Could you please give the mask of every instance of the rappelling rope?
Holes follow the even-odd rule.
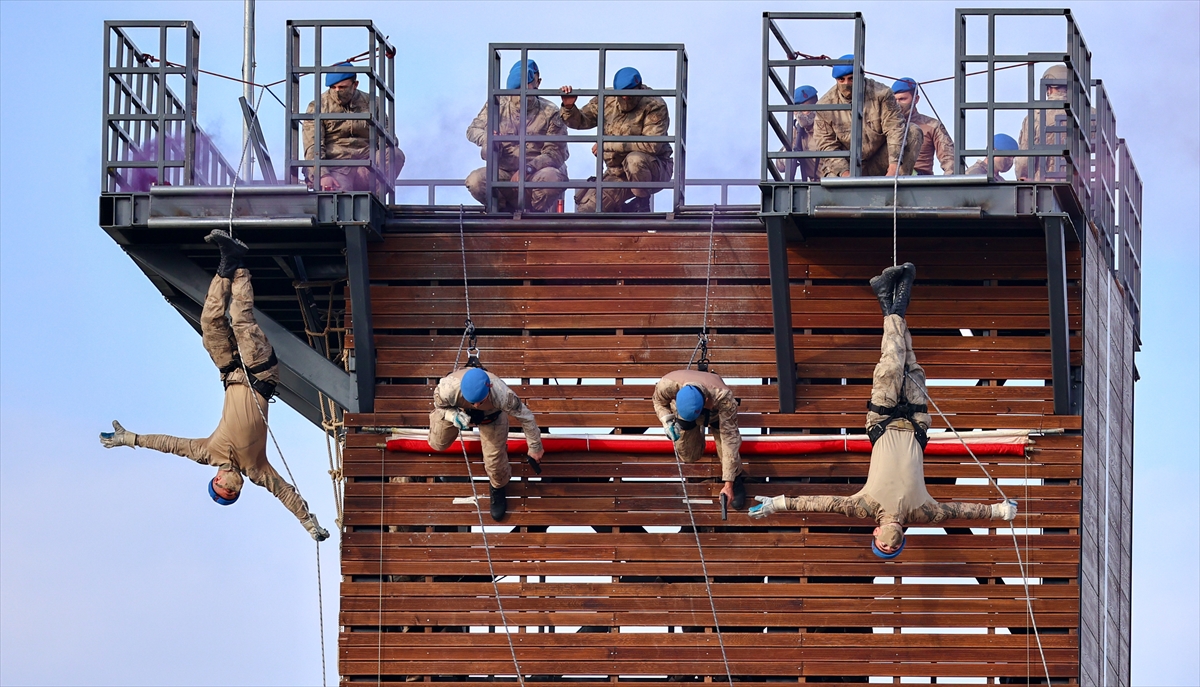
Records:
[[[679,477],[683,492],[683,500],[686,507],[698,550],[707,595],[712,613],[715,632],[717,636],[728,681],[731,687],[733,687],[733,681],[722,633],[719,622],[711,587],[711,582],[709,577],[697,526],[690,500],[687,483],[683,473],[682,462],[677,449],[673,447]]]
[[[469,338],[474,339],[474,327],[472,323],[469,296],[469,289],[465,245],[464,214],[464,206],[460,203],[459,212],[460,246],[462,264],[464,299],[466,312],[466,321],[463,333],[456,356],[453,370],[457,371],[463,348]],[[472,349],[468,346],[468,357]]]
[[[906,151],[907,140],[911,124],[911,119],[915,109],[915,102],[910,107],[905,123],[897,164],[897,168],[893,183],[893,266],[898,265],[898,182]]]
[[[686,369],[690,369],[698,350],[704,347],[704,354],[701,359],[706,362],[708,337],[707,336],[707,328],[710,298],[710,290],[714,251],[715,221],[717,207],[714,203],[711,210],[709,236],[704,308],[702,319],[702,328]]]
[[[502,602],[487,535],[469,457],[466,450],[463,433],[460,429],[459,440],[467,470],[468,478],[472,492],[472,500],[477,514],[490,576],[500,616],[501,623],[504,627],[508,645],[519,683],[524,687],[524,678],[515,652],[515,648]]]
[[[1015,532],[1015,518],[1010,524],[1009,530],[1012,538],[1025,595],[1025,600],[1028,614],[1046,676],[1048,685],[1051,681],[1049,669],[1033,609],[1030,588],[1024,562],[1021,555],[1019,541]],[[909,376],[906,370],[905,379],[912,382],[921,388],[937,413],[946,424],[948,428],[960,442],[991,484],[1000,494],[1005,501],[1009,500],[1004,491],[993,477],[949,419],[940,409],[925,385]]]

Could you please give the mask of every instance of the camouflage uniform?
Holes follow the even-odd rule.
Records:
[[[850,497],[828,496],[785,497],[780,509],[808,512],[837,512],[855,518],[873,518],[881,526],[894,522],[901,525],[935,524],[954,519],[987,519],[993,517],[993,510],[990,504],[956,503],[938,503],[927,492],[924,481],[922,448],[916,437],[912,424],[905,419],[892,422],[874,445],[866,485]],[[905,321],[898,314],[885,317],[880,361],[875,367],[871,402],[888,408],[897,404],[902,381],[907,401],[916,404],[929,403],[924,391],[925,373],[917,363]],[[878,424],[885,417],[869,410],[867,417],[867,428]],[[915,413],[914,418],[922,428],[928,428],[930,417],[927,413]]]
[[[935,155],[944,174],[952,174],[954,167],[954,148],[953,141],[947,130],[939,120],[922,114],[918,112],[912,112],[910,123],[922,130],[922,141],[919,153],[914,168],[915,173],[919,175],[932,175]]]
[[[526,165],[534,171],[526,181],[539,182],[566,182],[568,178],[565,162],[569,155],[566,142],[526,142]],[[528,96],[526,112],[526,134],[531,135],[563,135],[567,132],[558,107],[545,98]],[[515,135],[519,133],[520,113],[519,96],[502,96],[498,101],[499,127],[491,129],[502,135]],[[497,162],[499,177],[493,181],[510,181],[512,175],[520,169],[519,143],[501,143]],[[537,212],[552,212],[566,189],[528,189],[529,202],[528,207]],[[468,140],[482,148],[481,157],[487,160],[488,110],[486,104],[465,132]],[[482,204],[486,204],[486,166],[473,171],[467,178],[465,183],[472,196]],[[517,208],[517,189],[497,189],[500,210],[513,210]]]
[[[319,158],[323,160],[367,160],[370,153],[370,122],[366,120],[325,120],[322,124],[322,153]],[[322,174],[334,178],[343,191],[370,191],[381,193],[388,191],[371,172],[369,167],[322,167]],[[326,114],[355,113],[370,113],[370,97],[360,90],[356,90],[349,104],[343,106],[331,90],[326,90],[321,97],[321,113]],[[381,140],[382,159],[376,160],[376,166],[388,186],[399,176],[405,162],[404,151]],[[302,122],[304,150],[304,159],[316,159],[314,126],[312,121]],[[315,187],[320,188],[320,180],[314,179],[314,167],[306,170]],[[311,102],[306,111],[311,115],[315,110],[315,104]]]
[[[487,373],[491,384],[490,392],[477,410],[461,396],[461,379],[470,368],[462,368],[441,379],[435,391],[434,400],[435,409],[430,413],[429,446],[436,451],[446,450],[459,434],[458,427],[446,417],[448,411],[460,410],[483,415],[482,422],[472,417],[472,423],[478,427],[482,446],[484,465],[492,486],[496,488],[504,487],[511,480],[511,469],[507,452],[509,415],[521,422],[530,453],[542,450],[541,435],[533,414],[504,382],[491,373]]]
[[[656,385],[652,399],[656,415],[664,424],[676,418],[675,399],[680,389],[690,384],[701,390],[705,398],[704,410],[692,429],[683,429],[679,440],[675,441],[675,449],[683,463],[692,463],[698,461],[704,450],[704,425],[708,424],[720,433],[715,439],[716,452],[722,467],[722,481],[731,482],[743,471],[740,456],[741,437],[737,421],[737,403],[732,391],[717,374],[691,370],[680,370],[666,374]]]
[[[901,160],[901,147],[904,136],[904,120],[891,88],[871,79],[865,79],[864,89],[862,143],[862,176],[884,176],[890,164]],[[850,151],[851,113],[848,109],[816,112],[812,142],[814,149],[824,151]],[[910,175],[923,143],[923,135],[917,125],[910,125],[902,162],[899,168],[899,175]],[[847,158],[825,158],[820,165],[821,176],[836,177],[850,168]],[[836,85],[819,99],[818,104],[851,104],[851,98],[842,96]]]
[[[796,112],[795,117],[795,127],[791,150],[795,152],[814,150],[812,141],[816,112]],[[815,181],[819,178],[818,174],[819,158],[807,158],[795,160],[777,160],[777,169],[781,172],[787,172],[789,163],[795,163],[792,167],[797,173],[799,181]]]
[[[609,142],[604,145],[603,158],[606,165],[603,181],[618,181],[667,182],[673,177],[673,150],[668,142]],[[658,96],[633,96],[629,110],[622,109],[619,96],[608,96],[604,105],[605,135],[622,136],[667,136],[670,124],[669,110],[665,101]],[[592,129],[598,125],[598,97],[594,97],[581,109],[572,104],[562,107],[562,117],[567,127],[574,129]],[[659,189],[639,189],[620,188],[604,190],[601,207],[603,212],[618,212],[630,197],[649,198]],[[595,211],[595,189],[582,189],[576,193],[576,212]],[[642,84],[639,89],[648,89]]]
[[[986,158],[977,161],[968,168],[965,173],[968,175],[986,175],[990,172]],[[993,180],[1004,181],[1004,179],[999,172],[992,175]]]
[[[1033,110],[1032,142],[1029,136],[1029,114],[1023,119],[1018,140],[1019,147],[1023,150],[1040,147],[1067,146],[1066,132],[1044,132],[1047,128],[1060,126],[1058,118],[1066,115],[1064,110],[1039,110]],[[1045,179],[1047,164],[1053,169],[1057,166],[1061,169],[1061,161],[1051,157],[1016,157],[1014,161],[1014,169],[1017,179],[1040,181]],[[1065,100],[1065,94],[1048,94],[1047,100]]]
[[[241,365],[221,376],[226,386],[224,405],[220,422],[211,436],[201,439],[188,439],[158,434],[137,434],[134,439],[134,445],[188,458],[200,464],[214,466],[221,470],[242,473],[252,482],[269,490],[302,522],[309,517],[307,504],[294,487],[286,482],[268,461],[266,451],[267,434],[266,417],[269,411],[267,400],[247,384]],[[202,337],[205,348],[218,368],[223,369],[233,364],[238,351],[247,369],[262,365],[271,360],[273,349],[253,316],[253,293],[249,270],[237,269],[232,280],[216,276],[211,282],[201,316]],[[259,379],[271,383],[278,382],[278,366],[274,365],[265,371],[254,375]],[[226,320],[226,303],[230,314]]]

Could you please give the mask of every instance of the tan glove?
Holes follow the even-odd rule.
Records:
[[[329,532],[319,525],[315,515],[310,514],[307,518],[301,521],[303,525],[315,541],[320,542],[329,538]]]
[[[1001,519],[1010,522],[1014,520],[1017,514],[1017,502],[1011,499],[1004,502],[990,505],[992,519]]]
[[[106,448],[112,448],[118,446],[124,446],[135,447],[137,435],[126,430],[117,420],[112,421],[114,432],[101,432],[99,436],[101,444]]]

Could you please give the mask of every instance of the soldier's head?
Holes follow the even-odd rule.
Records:
[[[1070,74],[1065,65],[1054,65],[1047,69],[1042,76],[1042,81],[1045,86],[1045,95],[1047,100],[1057,100],[1061,101],[1067,99],[1067,85]]]
[[[892,89],[893,93],[903,115],[907,116],[912,108],[919,100],[916,81],[910,77],[906,77],[894,82]]]
[[[491,387],[491,382],[487,373],[482,368],[472,367],[463,375],[461,382],[461,392],[463,399],[472,405],[477,407],[488,397]]]
[[[621,91],[630,90],[628,91],[638,90],[643,88],[642,78],[639,71],[632,67],[623,67],[615,73],[613,83],[613,89]],[[618,103],[621,110],[630,111],[636,108],[640,100],[639,96],[631,94],[618,96]]]
[[[344,105],[351,101],[357,89],[358,83],[356,74],[352,72],[327,72],[325,78],[325,83],[330,92],[337,98],[338,102]],[[346,66],[352,66],[349,60],[332,65],[335,67]]]
[[[803,85],[795,89],[793,96],[793,100],[794,104],[808,104],[815,103],[819,97],[816,90],[812,85]]]
[[[852,95],[853,81],[853,65],[837,65],[832,68],[832,76],[836,81],[839,94],[843,97],[849,97]],[[837,59],[844,60],[854,60],[854,54],[846,54]]]
[[[521,87],[522,72],[525,76],[525,81],[529,89],[537,89],[540,85],[541,81],[540,72],[536,63],[532,60],[528,60],[528,64],[524,69],[522,61],[518,61],[513,64],[508,75],[506,85],[506,89],[515,90]]]
[[[872,549],[876,556],[886,559],[894,558],[902,552],[905,542],[904,529],[899,523],[889,522],[875,528],[873,532]]]
[[[232,505],[238,498],[244,482],[240,473],[234,470],[227,470],[221,469],[208,484],[208,491],[211,498],[220,505]]]
[[[997,152],[1002,151],[1015,151],[1019,149],[1018,142],[1009,135],[1001,133],[994,135],[993,142],[993,147]],[[1012,167],[1014,162],[1014,158],[1010,156],[1000,157],[998,154],[995,158],[996,173],[1001,173],[1009,171]]]

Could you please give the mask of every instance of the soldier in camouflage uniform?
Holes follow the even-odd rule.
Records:
[[[1056,126],[1057,117],[1065,115],[1065,110],[1034,110],[1031,128],[1028,113],[1022,122],[1018,140],[1019,148],[1023,150],[1040,147],[1066,146],[1066,133],[1045,132],[1046,128]],[[1056,159],[1044,157],[1037,158],[1017,157],[1014,164],[1015,174],[1018,180],[1023,181],[1029,180],[1040,181],[1045,179],[1047,164],[1053,168]],[[1053,65],[1044,72],[1042,81],[1052,81],[1046,85],[1045,100],[1066,101],[1068,93],[1066,84],[1070,74],[1065,65]]]
[[[221,419],[215,431],[207,438],[188,439],[158,434],[135,434],[124,429],[119,422],[113,421],[114,432],[100,433],[100,441],[106,449],[118,446],[143,447],[188,458],[202,465],[212,465],[219,471],[208,485],[209,496],[220,505],[230,505],[239,498],[244,475],[254,483],[271,491],[297,518],[316,541],[323,541],[328,536],[295,488],[284,480],[269,462],[266,454],[268,402],[279,379],[277,361],[272,347],[253,316],[254,298],[249,271],[242,266],[241,258],[247,247],[219,229],[205,238],[221,247],[221,263],[210,285],[201,315],[202,336],[204,347],[220,371],[225,388],[225,399]]]
[[[993,139],[993,148],[997,151],[1015,151],[1019,149],[1018,142],[1006,134],[996,134]],[[1005,181],[1001,174],[1010,170],[1014,164],[1014,157],[995,156],[996,170],[992,176],[992,180],[999,181]],[[988,175],[988,162],[986,157],[972,164],[966,171],[966,174],[971,175],[979,174]]]
[[[506,497],[505,488],[511,478],[511,466],[509,462],[507,448],[509,415],[520,422],[526,438],[528,456],[538,462],[544,454],[541,441],[541,434],[533,414],[501,379],[479,367],[466,367],[453,372],[440,380],[435,390],[434,409],[430,414],[429,445],[435,451],[445,450],[461,433],[473,426],[478,427],[482,446],[484,466],[490,480],[490,512],[493,519],[499,522],[506,514]]]
[[[652,399],[655,412],[662,423],[666,434],[674,441],[676,453],[684,463],[693,463],[700,459],[705,448],[704,427],[709,425],[713,429],[717,455],[722,467],[723,493],[735,510],[743,508],[745,499],[745,477],[740,458],[741,437],[737,420],[737,403],[732,391],[717,374],[695,370],[678,370],[663,376],[656,385]]]
[[[864,90],[862,136],[862,176],[911,175],[923,142],[923,135],[919,127],[910,124],[906,138],[903,118],[893,93],[887,86],[871,79],[865,79]],[[852,120],[852,113],[848,109],[816,112],[812,141],[813,149],[823,151],[849,151]],[[838,83],[818,100],[818,104],[852,104],[853,70],[848,64],[833,67],[833,75]],[[826,158],[821,161],[820,172],[823,177],[850,176],[849,160],[845,158]],[[841,59],[853,59],[853,55],[844,55]]]
[[[816,111],[795,112],[795,123],[791,151],[813,151],[812,140]],[[819,158],[806,158],[795,160],[777,160],[777,169],[787,175],[789,181],[794,175],[800,181],[815,181],[819,180],[818,169]],[[794,91],[793,104],[812,104],[817,102],[817,92],[811,85],[802,85]],[[793,171],[788,174],[789,166]]]
[[[602,154],[606,166],[603,181],[666,182],[673,176],[673,150],[668,142],[607,142]],[[604,106],[604,134],[615,136],[667,136],[670,124],[669,111],[665,101],[657,96],[631,95],[607,96]],[[601,205],[602,212],[650,212],[652,195],[659,189],[643,188],[616,188],[604,190]],[[576,107],[577,96],[571,96],[572,86],[562,86],[562,117],[567,127],[574,129],[591,129],[597,127],[599,110],[598,97],[594,97],[581,109]],[[615,74],[613,87],[617,90],[635,91],[649,89],[642,82],[640,74],[635,68],[624,67]],[[594,212],[596,207],[595,189],[580,189],[575,196],[576,212]],[[598,153],[595,145],[592,154]]]
[[[954,148],[953,141],[947,130],[939,120],[919,113],[915,109],[920,99],[915,80],[909,77],[896,81],[891,88],[901,111],[901,116],[922,131],[922,143],[913,171],[919,175],[932,175],[935,155],[941,167],[943,174],[952,174],[954,169]]]
[[[904,316],[909,302],[916,269],[910,262],[902,266],[889,268],[870,281],[885,316],[880,360],[875,369],[866,427],[873,446],[867,483],[852,496],[755,497],[759,504],[751,509],[750,516],[758,519],[782,510],[841,513],[848,517],[874,519],[878,525],[873,532],[872,549],[881,558],[894,558],[903,549],[905,525],[936,524],[949,520],[994,518],[1012,521],[1016,514],[1016,502],[1011,500],[999,504],[939,503],[928,494],[924,483],[923,454],[930,417],[928,413],[924,371],[917,363]]]
[[[362,119],[348,120],[322,120],[321,152],[317,154],[313,121],[302,122],[304,150],[304,159],[339,160],[365,160],[370,158],[370,121]],[[398,177],[405,163],[404,152],[385,141],[379,141],[381,153],[375,163],[383,179],[372,174],[370,166],[322,167],[319,189],[325,191],[370,191],[379,194],[385,193]],[[354,73],[331,73],[326,74],[327,89],[321,96],[321,110],[322,114],[370,113],[370,100],[368,95],[358,90],[358,82]],[[316,185],[312,178],[316,174],[311,167],[304,170],[311,186]],[[306,111],[309,115],[315,112],[315,103],[310,103]],[[334,66],[351,66],[347,61]]]

